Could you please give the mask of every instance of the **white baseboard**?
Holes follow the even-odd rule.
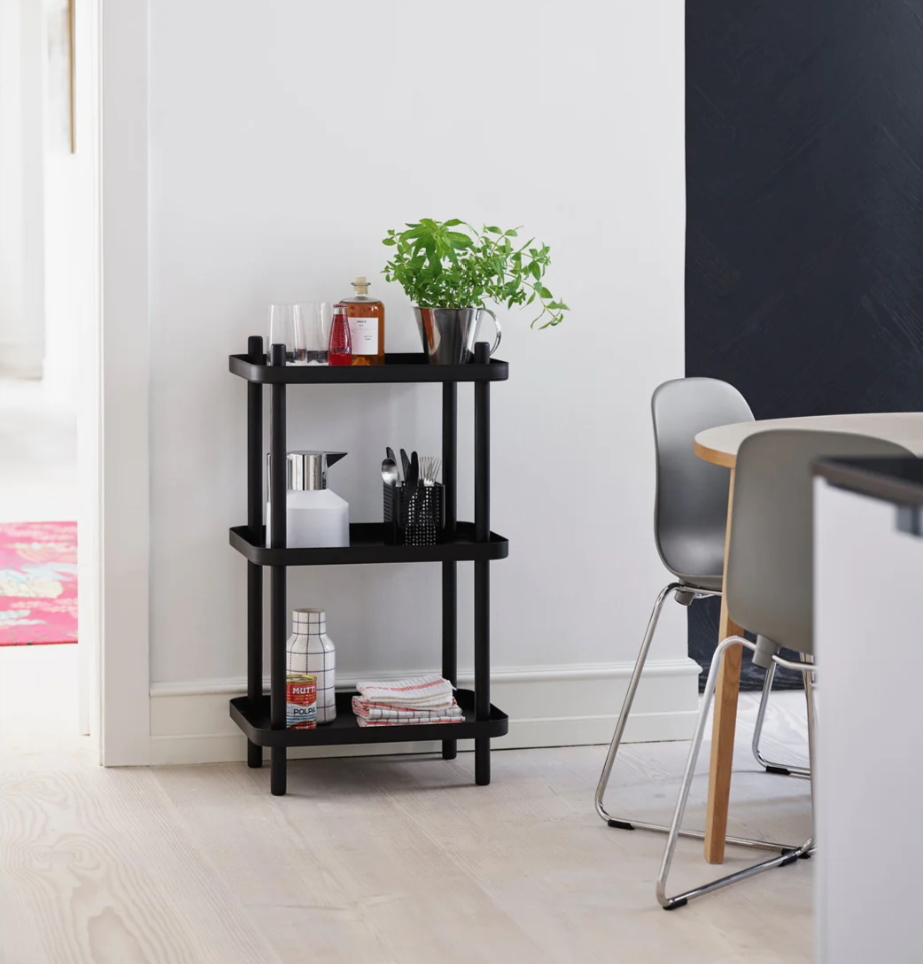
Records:
[[[492,701],[510,715],[509,735],[491,742],[496,749],[598,744],[609,742],[633,666],[630,662],[600,665],[562,666],[501,669],[492,674]],[[243,679],[221,679],[182,683],[154,683],[151,690],[151,765],[228,762],[246,760],[246,740],[229,717],[228,699],[246,693]],[[625,735],[627,743],[690,739],[698,705],[698,665],[690,659],[649,660]],[[288,753],[291,758],[422,753],[437,752],[439,743],[360,745],[293,749]],[[460,674],[460,685],[471,685],[472,673]],[[339,679],[343,688],[352,688],[358,679]],[[460,750],[472,749],[471,741],[459,741]]]

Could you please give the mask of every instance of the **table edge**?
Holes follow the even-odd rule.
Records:
[[[697,457],[707,462],[731,469],[735,467],[736,463],[736,455],[728,452],[710,448],[702,444],[696,439],[694,439],[694,451]]]

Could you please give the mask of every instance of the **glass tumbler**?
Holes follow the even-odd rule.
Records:
[[[324,366],[328,365],[328,357],[333,307],[331,303],[323,302],[310,302],[303,306],[306,355],[306,365]]]
[[[272,304],[270,308],[269,363],[272,364],[272,345],[283,344],[286,349],[286,364],[307,364],[306,352],[304,306],[300,304]]]

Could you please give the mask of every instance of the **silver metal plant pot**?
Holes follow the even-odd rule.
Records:
[[[451,309],[443,308],[423,308],[415,307],[414,311],[424,350],[431,364],[446,365],[464,364],[471,361],[483,314],[492,316],[496,330],[496,337],[490,353],[494,354],[501,341],[501,329],[496,317],[491,310],[484,308]]]

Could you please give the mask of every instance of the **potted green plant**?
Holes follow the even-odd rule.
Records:
[[[484,226],[479,230],[457,218],[442,222],[423,218],[400,231],[389,230],[383,244],[395,249],[383,272],[387,281],[397,281],[412,301],[425,353],[433,364],[461,364],[470,360],[483,315],[490,314],[497,330],[492,355],[500,343],[501,330],[494,312],[486,307],[485,301],[508,306],[536,304],[542,308],[531,324],[544,328],[560,324],[569,306],[555,298],[542,281],[551,261],[549,247],[532,239],[522,244],[518,240],[518,229],[503,230],[496,226]]]

